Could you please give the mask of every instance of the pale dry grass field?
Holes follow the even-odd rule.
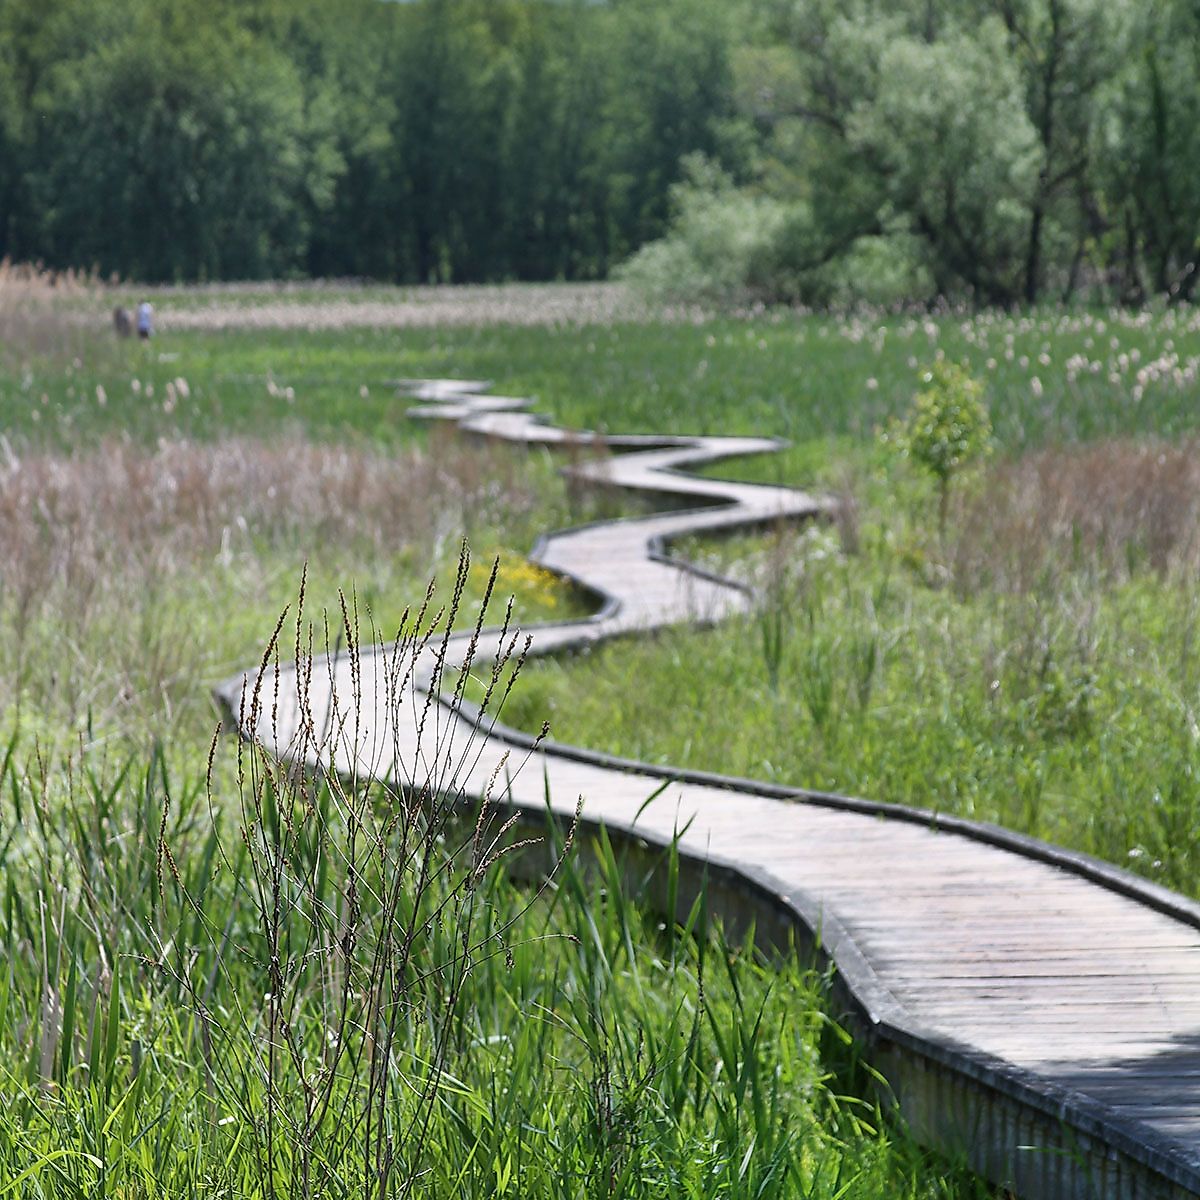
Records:
[[[304,564],[309,563],[311,611],[337,604],[337,588],[352,589],[384,633],[432,573],[454,558],[464,534],[487,553],[549,520],[565,519],[565,496],[549,461],[543,470],[500,449],[436,435],[431,444],[390,453],[283,437],[266,442],[233,437],[210,442],[163,440],[150,448],[117,438],[76,454],[0,449],[0,682],[4,722],[47,739],[82,729],[88,738],[123,730],[199,733],[212,719],[207,686],[255,657],[280,610],[294,596]]]
[[[97,322],[90,317],[80,320],[81,304],[90,309],[103,290],[94,278],[82,272],[53,272],[36,265],[16,264],[7,259],[0,259],[0,367],[41,359],[57,362],[77,356],[85,346],[91,349]]]
[[[154,304],[157,332],[246,330],[309,331],[367,329],[462,329],[507,326],[519,328],[604,326],[649,321],[671,324],[705,320],[711,315],[694,306],[661,304],[620,282],[529,284],[394,286],[353,281],[255,282],[179,286],[130,284],[115,279],[105,282],[83,272],[52,272],[35,265],[0,262],[0,345],[15,362],[50,356],[59,359],[83,336],[111,333],[112,310],[118,303],[131,311],[142,298]]]
[[[534,284],[433,286],[395,289],[330,285],[315,289],[310,285],[291,290],[250,285],[239,288],[220,287],[209,293],[191,288],[178,296],[186,303],[174,306],[172,290],[162,293],[160,326],[165,330],[276,329],[327,330],[359,328],[456,328],[504,325],[522,327],[607,325],[648,319],[669,320],[690,316],[689,309],[650,307],[640,295],[620,283],[591,284]]]
[[[1043,449],[990,466],[982,486],[961,497],[949,562],[956,587],[963,593],[993,592],[1025,594],[1034,590],[1063,591],[1065,578],[1085,566],[1112,583],[1127,580],[1144,568],[1179,580],[1193,576],[1200,563],[1200,441],[1190,438],[1174,442],[1115,439],[1082,446]]]

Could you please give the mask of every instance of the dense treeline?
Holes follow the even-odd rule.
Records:
[[[0,256],[101,269],[148,280],[348,274],[396,281],[597,278],[649,242],[630,270],[661,289],[716,298],[827,302],[962,297],[1002,305],[1088,292],[1135,303],[1154,293],[1193,297],[1200,211],[1200,8],[1194,0],[342,0],[0,0]]]
[[[676,189],[677,218],[671,239],[644,252],[633,269],[662,288],[681,280],[688,291],[821,303],[859,299],[892,300],[952,296],[1005,305],[1083,294],[1137,304],[1153,293],[1189,300],[1196,291],[1200,205],[1200,6],[1194,0],[761,0],[731,59],[738,116],[750,128],[748,158],[734,163],[692,162],[690,181]]]
[[[176,0],[0,0],[0,256],[111,270],[146,280],[355,275],[408,281],[595,277],[665,227],[669,186],[689,150],[719,154],[715,131],[730,104],[728,7],[715,0],[627,0],[609,5],[557,0]]]

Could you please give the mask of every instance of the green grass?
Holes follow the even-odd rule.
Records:
[[[117,432],[146,440],[178,431],[194,437],[295,430],[321,439],[359,439],[390,447],[415,435],[387,381],[403,377],[442,376],[492,379],[499,390],[533,397],[543,412],[570,426],[621,431],[769,433],[791,439],[797,448],[779,467],[763,463],[754,470],[797,476],[817,458],[870,438],[876,426],[908,406],[918,367],[939,353],[964,362],[986,382],[999,444],[1012,451],[1047,443],[1132,435],[1177,436],[1200,424],[1193,397],[1200,354],[1200,319],[1184,308],[1159,314],[1041,312],[1026,318],[993,315],[843,319],[785,314],[636,324],[454,327],[404,330],[358,328],[163,332],[148,346],[96,338],[78,362],[25,365],[13,354],[0,377],[0,416],[8,435],[73,446]],[[165,385],[182,376],[190,397],[164,413]],[[96,403],[96,385],[105,389],[106,406]]]
[[[835,529],[738,538],[714,545],[685,543],[676,552],[754,581],[762,595],[754,613],[710,630],[675,629],[638,641],[623,640],[567,659],[533,663],[505,716],[529,730],[549,719],[554,738],[626,756],[912,805],[991,821],[1103,857],[1189,894],[1200,895],[1200,747],[1195,719],[1200,707],[1199,619],[1189,533],[1178,560],[1156,569],[1134,535],[1103,554],[1081,542],[1068,527],[1025,568],[1031,533],[989,524],[978,515],[998,503],[987,476],[974,482],[973,524],[960,507],[946,546],[937,545],[935,507],[928,485],[897,468],[877,479],[858,476],[859,515],[853,553],[844,553]],[[988,576],[1011,578],[1028,570],[1025,582],[994,586]],[[1050,519],[1032,521],[1050,543]]]
[[[110,596],[82,620],[47,603],[31,620],[21,621],[12,609],[0,610],[9,628],[20,627],[20,642],[11,642],[0,659],[12,686],[3,716],[5,728],[52,747],[110,744],[116,754],[166,740],[174,757],[183,756],[193,766],[203,761],[217,716],[209,691],[219,681],[256,663],[279,614],[294,605],[301,578],[304,549],[275,547],[227,564],[215,563],[203,573],[182,573],[133,591],[122,603]],[[433,558],[401,554],[377,558],[362,546],[327,548],[309,568],[307,610],[313,621],[318,646],[323,643],[324,613],[330,616],[333,648],[339,645],[339,588],[384,641],[395,636],[404,608],[419,603],[431,569],[437,574],[442,599],[451,581],[455,557],[450,546]],[[586,609],[569,587],[526,577],[516,567],[524,560],[514,551],[485,540],[508,564],[500,582],[505,594],[513,594],[524,620],[555,619]],[[471,575],[465,600],[469,612],[482,596],[486,573],[482,560]]]
[[[6,695],[0,726],[54,747],[111,743],[118,751],[164,742],[192,763],[203,760],[216,716],[209,694],[216,682],[257,662],[279,614],[295,603],[302,576],[307,573],[307,607],[321,648],[327,612],[335,648],[340,634],[340,592],[381,641],[394,637],[406,607],[418,604],[431,576],[438,579],[443,604],[464,535],[476,548],[464,602],[470,613],[483,594],[492,557],[501,558],[498,595],[514,597],[517,622],[528,623],[586,612],[586,602],[560,579],[528,570],[522,551],[541,528],[592,516],[596,509],[567,496],[551,460],[459,453],[439,469],[424,451],[396,463],[359,454],[285,493],[293,460],[246,441],[223,449],[170,448],[159,453],[103,448],[21,469],[34,473],[27,486],[15,481],[8,496],[9,538],[0,540],[6,583],[0,589],[0,672]],[[301,501],[315,524],[306,528],[285,507]],[[118,494],[89,498],[92,487],[118,489]],[[456,505],[448,514],[429,511],[440,502]],[[56,514],[41,529],[40,506]],[[451,482],[438,485],[433,472],[444,469]],[[174,469],[175,487],[161,485]],[[210,487],[209,472],[226,481]]]
[[[408,360],[425,356],[399,353],[393,339],[375,331],[267,333],[198,333],[162,334],[149,344],[134,342],[102,346],[87,367],[46,363],[23,372],[11,371],[0,387],[0,418],[11,432],[48,446],[78,447],[108,436],[128,436],[147,444],[164,435],[206,439],[218,436],[300,434],[316,438],[393,446],[420,436],[386,382],[406,374]],[[182,377],[187,384],[187,399],[169,400],[167,386]]]
[[[865,572],[857,560],[796,597],[798,621],[787,619],[777,663],[763,647],[763,616],[708,633],[672,631],[642,643],[621,643],[530,671],[506,716],[531,730],[549,719],[555,738],[635,758],[909,804],[995,822],[1108,858],[1194,895],[1200,890],[1197,865],[1195,697],[1194,608],[1182,596],[1142,582],[1105,595],[1086,632],[1099,649],[1081,656],[1077,629],[1055,616],[1040,628],[1021,628],[1026,613],[1011,606],[998,610],[986,599],[967,603],[881,569]],[[1022,642],[1033,658],[1017,657]]]
[[[32,1200],[79,1197],[233,1197],[376,1196],[378,1163],[359,1118],[371,1106],[370,1044],[358,1030],[371,1011],[353,990],[348,1023],[322,986],[355,961],[369,963],[385,925],[371,904],[358,931],[367,953],[314,946],[302,879],[322,911],[345,913],[348,841],[327,792],[267,790],[268,804],[296,802],[309,813],[289,852],[288,899],[276,944],[249,865],[251,847],[283,845],[282,821],[237,825],[246,794],[227,782],[206,802],[202,779],[172,776],[161,757],[117,772],[92,749],[61,770],[10,747],[0,772],[5,808],[3,933],[6,956],[0,979],[0,1070],[6,1102],[0,1114],[0,1185]],[[379,1112],[388,1125],[394,1193],[468,1197],[931,1197],[984,1195],[970,1176],[927,1158],[893,1130],[875,1105],[846,1092],[868,1080],[846,1036],[829,1017],[825,979],[790,954],[772,961],[755,952],[752,938],[728,944],[698,902],[680,927],[662,926],[631,901],[642,881],[601,841],[593,850],[600,869],[585,876],[571,858],[540,897],[493,869],[468,889],[452,856],[430,884],[421,884],[420,855],[406,859],[399,897],[424,896],[412,918],[398,912],[395,932],[422,931],[395,987],[391,1089]],[[314,1119],[292,1055],[314,1087],[343,1038],[349,1055],[337,1063],[328,1118]],[[273,993],[286,1008],[286,1033],[271,1033]],[[364,889],[397,883],[373,876],[369,862],[355,877]],[[455,826],[427,842],[440,865]],[[401,806],[397,798],[379,794],[362,811]],[[459,937],[469,929],[472,949],[464,970]],[[385,986],[368,972],[361,987]]]
[[[264,957],[255,947],[255,908],[211,858],[214,831],[201,780],[213,720],[207,685],[254,660],[308,559],[311,613],[335,605],[342,585],[389,631],[432,571],[446,577],[462,530],[485,558],[497,546],[525,622],[575,611],[579,601],[519,562],[536,531],[607,513],[561,488],[549,458],[478,457],[408,422],[388,380],[427,375],[488,378],[566,424],[603,429],[772,433],[794,440],[786,455],[719,465],[718,472],[837,489],[858,501],[844,549],[831,536],[741,539],[680,549],[764,583],[766,603],[750,617],[704,634],[682,630],[527,669],[505,714],[563,739],[634,755],[968,813],[1098,852],[1195,894],[1198,838],[1194,565],[1189,542],[1191,479],[1180,466],[1166,513],[1151,503],[1156,468],[1121,458],[1137,438],[1182,438],[1195,427],[1196,319],[1180,313],[841,319],[776,314],[628,324],[162,332],[149,346],[79,336],[66,356],[0,353],[7,538],[0,596],[4,726],[18,734],[0,789],[5,938],[0,985],[0,1069],[10,1103],[0,1118],[0,1186],[30,1197],[266,1195],[243,1105],[211,1092],[197,1009],[152,966],[155,934],[212,979],[211,1005],[249,1016],[225,1048],[233,1065],[260,1054]],[[511,961],[482,956],[463,993],[452,1066],[416,1169],[432,1195],[829,1195],[972,1195],[976,1185],[921,1158],[869,1105],[845,1097],[844,1053],[818,977],[701,931],[683,938],[626,902],[613,877],[591,883],[568,871],[547,900],[520,916],[529,894],[500,880],[486,896],[487,920],[515,919]],[[874,428],[909,403],[916,367],[941,350],[987,379],[1000,455],[957,504],[946,546],[930,533],[930,488],[877,447]],[[1019,475],[1038,447],[1120,437],[1114,460],[1075,471],[1065,499]],[[167,832],[204,919],[168,887],[157,901],[162,800],[172,797]],[[293,496],[293,464],[315,444],[352,456],[329,479]],[[405,1017],[406,1070],[420,1074],[438,998],[427,994]],[[216,828],[238,810],[237,769],[226,747],[215,762]],[[1094,531],[1085,514],[1118,504],[1122,490],[1139,497],[1110,534]],[[182,454],[200,478],[242,461],[224,488],[202,488],[169,456]],[[230,929],[247,954],[218,952],[208,928]],[[1013,497],[1045,493],[1028,528]],[[391,1111],[398,1130],[412,1123],[411,1096]]]
[[[563,489],[548,456],[480,455],[408,423],[386,379],[421,374],[493,374],[505,356],[533,364],[571,337],[555,331],[451,330],[422,335],[353,331],[163,334],[147,345],[78,339],[70,354],[22,363],[11,345],[2,357],[0,412],[7,428],[5,579],[0,606],[9,753],[0,766],[0,872],[3,878],[4,965],[0,973],[0,1190],[24,1197],[249,1197],[300,1194],[301,1158],[329,1176],[325,1195],[363,1196],[362,1157],[334,1126],[306,1141],[283,1129],[272,1172],[263,1170],[264,1060],[271,960],[245,873],[223,868],[218,839],[233,836],[243,794],[231,745],[219,744],[208,800],[203,777],[214,720],[209,684],[254,661],[308,561],[308,613],[337,612],[341,587],[388,632],[434,571],[446,583],[460,531],[469,533],[480,560],[502,551],[500,593],[514,592],[523,622],[579,612],[578,597],[520,560],[538,530],[614,512],[611,497],[594,502]],[[503,933],[511,954],[480,954],[453,1005],[453,1037],[436,1103],[422,1107],[417,1091],[447,1012],[441,967],[406,1007],[387,1118],[396,1132],[430,1121],[419,1146],[398,1132],[399,1175],[429,1194],[465,1196],[968,1196],[980,1189],[967,1175],[923,1156],[874,1105],[853,1048],[829,1016],[825,980],[792,957],[772,961],[702,923],[676,932],[625,899],[614,859],[599,849],[607,874],[587,880],[570,865],[543,899],[500,877],[478,892],[474,918]],[[317,993],[300,992],[307,1050],[318,1062],[331,1013]],[[337,1084],[347,1104],[366,1086],[357,1066]],[[468,578],[465,616],[472,614],[484,587],[480,568]],[[333,465],[312,467],[311,446],[330,446]],[[166,869],[162,845],[170,845],[180,876]],[[204,981],[202,1008],[185,980]],[[327,907],[346,900],[331,879]]]

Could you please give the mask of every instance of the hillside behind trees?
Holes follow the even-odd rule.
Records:
[[[941,296],[1008,305],[1082,294],[1137,303],[1156,293],[1183,300],[1194,295],[1200,211],[1200,12],[1193,0],[414,0],[0,0],[0,257],[96,269],[146,281],[350,275],[403,282],[602,278],[640,249],[629,272],[663,293],[725,301],[824,303],[922,301]]]

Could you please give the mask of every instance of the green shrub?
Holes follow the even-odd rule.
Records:
[[[990,450],[992,430],[982,382],[973,378],[963,366],[942,360],[920,374],[924,389],[916,394],[910,412],[904,420],[893,420],[883,438],[931,474],[937,483],[939,535],[944,538],[950,486],[953,478],[965,468],[987,456]]]
[[[666,236],[645,245],[616,273],[655,301],[703,303],[732,308],[753,304],[793,304],[818,308],[900,304],[915,294],[930,294],[934,286],[924,266],[921,246],[907,233],[844,239],[829,237],[811,203],[804,200],[778,200],[756,187],[738,187],[728,174],[703,156],[694,155],[685,160],[683,181],[672,188],[673,222]]]
[[[772,256],[771,248],[785,215],[781,203],[736,188],[727,174],[701,156],[690,156],[685,162],[685,179],[671,190],[675,217],[672,232],[666,237],[648,244],[623,265],[618,274],[643,292],[659,300],[736,305],[762,298],[752,281]]]

